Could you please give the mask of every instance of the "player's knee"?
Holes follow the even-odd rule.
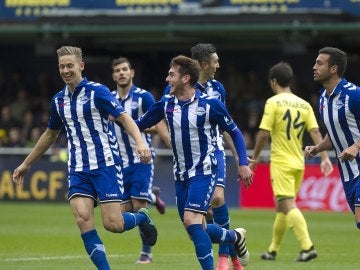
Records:
[[[223,196],[219,196],[215,194],[214,193],[213,199],[212,197],[211,203],[213,207],[217,208],[223,205],[224,203],[224,198]]]
[[[119,233],[124,231],[124,223],[118,220],[112,219],[108,219],[103,221],[103,225],[106,230],[115,233]]]
[[[79,215],[76,218],[76,222],[81,232],[82,231],[88,231],[92,229],[94,225],[92,221],[88,218],[84,218],[83,216]]]

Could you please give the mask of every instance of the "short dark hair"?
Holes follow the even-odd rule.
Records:
[[[217,52],[215,47],[213,44],[207,43],[208,44],[203,43],[199,43],[191,48],[191,58],[198,61],[200,63],[204,62],[209,63],[211,55]]]
[[[338,67],[337,70],[337,75],[342,78],[346,70],[347,64],[347,54],[343,51],[337,48],[333,47],[325,47],[319,50],[319,54],[328,54],[329,56],[329,61],[328,59],[329,67],[336,65]]]
[[[287,87],[291,85],[293,78],[293,71],[289,63],[281,61],[277,64],[271,67],[269,71],[269,80],[276,79],[277,83],[282,87]]]
[[[170,67],[171,67],[175,65],[179,66],[179,72],[182,76],[186,75],[190,75],[190,85],[193,86],[198,82],[199,78],[200,70],[200,66],[198,62],[197,61],[183,55],[180,55],[173,58],[170,63]]]
[[[130,69],[132,69],[132,66],[129,60],[125,57],[118,57],[120,58],[113,59],[112,64],[112,68],[113,68],[117,65],[124,63],[127,63]]]

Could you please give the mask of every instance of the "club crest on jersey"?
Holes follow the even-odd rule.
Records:
[[[83,104],[85,104],[90,101],[90,100],[91,99],[86,96],[85,96],[81,98],[80,102]]]
[[[205,108],[201,107],[198,107],[196,110],[196,115],[200,116],[205,114],[206,112]]]
[[[339,110],[345,105],[342,100],[338,100],[336,105],[336,109]]]

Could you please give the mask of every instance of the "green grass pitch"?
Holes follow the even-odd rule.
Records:
[[[0,206],[0,269],[13,270],[40,270],[45,269],[60,270],[90,270],[95,268],[88,258],[82,243],[77,227],[68,204],[43,203],[17,203],[1,201]],[[273,210],[230,209],[232,227],[243,227],[247,229],[247,245],[250,252],[250,263],[245,270],[304,270],[356,270],[360,269],[358,250],[359,232],[354,223],[352,213],[308,212],[304,211],[311,237],[319,254],[318,259],[305,263],[294,263],[300,248],[292,233],[288,232],[276,261],[263,261],[258,257],[269,245],[274,215]],[[140,251],[140,241],[137,230],[124,233],[120,235],[107,232],[101,227],[100,210],[95,208],[97,229],[105,245],[112,269],[178,270],[183,269],[190,270],[201,269],[195,257],[194,248],[180,222],[175,207],[170,207],[164,215],[158,214],[155,208],[151,209],[152,216],[158,228],[159,234],[158,242],[153,249],[153,255],[154,259],[152,265],[135,265]],[[218,253],[217,248],[214,244],[214,254]]]

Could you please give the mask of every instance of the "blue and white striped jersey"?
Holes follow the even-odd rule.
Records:
[[[224,86],[218,81],[214,79],[208,81],[207,82],[204,86],[197,82],[195,86],[196,89],[201,91],[202,93],[206,93],[208,96],[217,98],[217,99],[221,100],[223,104],[225,104],[226,98],[226,92]],[[219,131],[218,133],[217,146],[219,150],[224,150],[224,140],[222,135]]]
[[[322,93],[319,100],[319,107],[320,115],[326,127],[328,135],[331,140],[337,156],[345,149],[353,145],[356,141],[360,140],[360,88],[352,83],[346,81],[346,79],[342,79],[329,97],[326,93],[326,89],[322,89]],[[342,180],[346,182],[359,176],[360,168],[360,158],[359,155],[351,162],[347,161],[341,162],[338,160],[339,167]]]
[[[158,102],[153,105],[143,117],[136,121],[140,129],[143,130],[154,125],[164,118],[166,119],[169,128],[174,157],[174,174],[176,180],[182,180],[187,179],[196,175],[207,175],[211,174],[211,156],[216,147],[217,133],[217,126],[226,131],[235,137],[241,133],[234,122],[221,101],[196,91],[192,99],[187,102],[181,102],[174,96],[166,95]],[[246,151],[245,144],[242,136],[239,136],[239,141],[237,150],[242,164],[247,164]]]
[[[119,101],[122,106],[129,115],[135,120],[139,118],[149,109],[151,105],[155,103],[155,99],[151,93],[145,90],[139,88],[133,85],[125,99],[121,99],[117,91],[113,91],[112,93]],[[138,159],[136,152],[136,144],[132,137],[131,137],[121,128],[117,125],[115,125],[115,129],[118,140],[121,159],[122,161],[122,166],[125,168],[136,163],[142,162]],[[143,139],[147,142],[149,149],[150,147],[154,159],[155,153],[151,143],[152,135],[145,133],[141,133]],[[152,160],[148,163],[152,163],[153,159]]]
[[[94,170],[105,166],[109,166],[120,163],[119,148],[114,129],[114,124],[107,119],[110,114],[115,118],[125,112],[118,100],[114,97],[106,86],[90,81],[84,78],[75,89],[72,94],[66,86],[52,98],[48,128],[54,130],[59,130],[64,126],[67,132],[69,155],[68,165],[69,167],[69,172]]]
[[[203,93],[207,94],[208,96],[217,98],[218,99],[224,104],[225,104],[226,98],[226,92],[224,86],[219,81],[212,79],[207,82],[204,86],[198,82],[195,84],[195,88]],[[217,146],[219,150],[224,150],[224,142],[222,134],[219,131],[218,133]],[[171,87],[169,84],[163,91],[164,95],[169,94]]]
[[[225,104],[226,98],[226,92],[224,87],[222,83],[214,79],[210,80],[204,86],[199,83],[200,82],[196,83],[195,88],[208,95],[208,96],[215,97],[220,100]]]

